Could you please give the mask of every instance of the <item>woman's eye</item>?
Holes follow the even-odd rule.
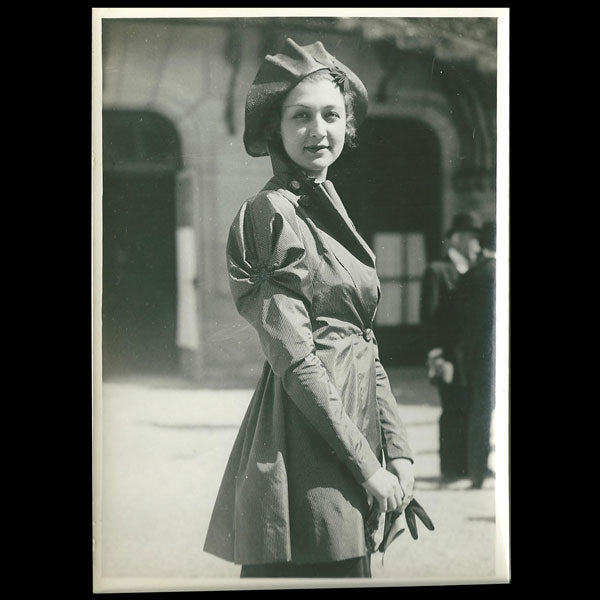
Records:
[[[299,119],[304,119],[309,118],[309,114],[306,112],[299,112],[294,115],[294,118]]]
[[[326,119],[331,120],[336,120],[340,118],[340,114],[334,111],[331,111],[326,114]]]

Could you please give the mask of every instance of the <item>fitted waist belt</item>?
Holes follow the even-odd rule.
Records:
[[[337,324],[329,323],[328,325],[314,330],[315,338],[324,340],[329,339],[352,337],[356,336],[361,337],[366,341],[369,342],[375,338],[373,330],[369,327],[362,329],[354,324],[344,323]]]

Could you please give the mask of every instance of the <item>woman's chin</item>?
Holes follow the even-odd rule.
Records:
[[[329,157],[319,157],[313,159],[303,160],[301,166],[305,170],[311,172],[320,172],[328,168],[334,161]]]

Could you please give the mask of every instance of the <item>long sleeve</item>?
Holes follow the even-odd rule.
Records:
[[[227,256],[231,290],[238,311],[257,331],[263,351],[273,371],[281,380],[288,395],[360,483],[364,482],[381,466],[365,437],[347,415],[340,397],[320,359],[316,355],[310,316],[312,292],[312,279],[294,210],[290,203],[275,192],[263,192],[243,206],[231,228],[227,248]]]
[[[387,461],[399,458],[405,458],[413,462],[413,454],[408,439],[407,430],[398,412],[397,403],[392,391],[388,376],[378,357],[376,359],[376,377],[377,399],[378,408],[383,440],[384,455]]]
[[[458,334],[456,308],[453,298],[455,287],[461,276],[453,265],[449,262],[437,261],[428,266],[423,277],[421,303],[421,318],[425,350],[428,354],[435,350],[440,350],[446,357],[450,356],[457,341]]]
[[[453,301],[455,307],[454,312],[456,316],[456,328],[465,344],[465,363],[473,368],[473,365],[488,361],[493,354],[495,313],[495,260],[485,258],[482,262],[463,275],[455,289]]]

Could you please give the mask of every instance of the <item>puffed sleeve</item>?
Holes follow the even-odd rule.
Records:
[[[387,462],[397,458],[405,458],[414,462],[411,448],[408,441],[408,436],[406,428],[399,414],[396,400],[392,391],[388,376],[378,357],[376,357],[376,395],[382,433],[384,453]]]
[[[381,466],[366,439],[344,410],[342,401],[323,364],[316,354],[312,333],[310,310],[313,292],[311,271],[308,266],[295,211],[290,203],[275,192],[263,192],[242,206],[231,228],[227,246],[227,257],[231,291],[238,311],[257,331],[262,348],[273,371],[281,380],[288,395],[358,481],[362,483],[374,474]]]

